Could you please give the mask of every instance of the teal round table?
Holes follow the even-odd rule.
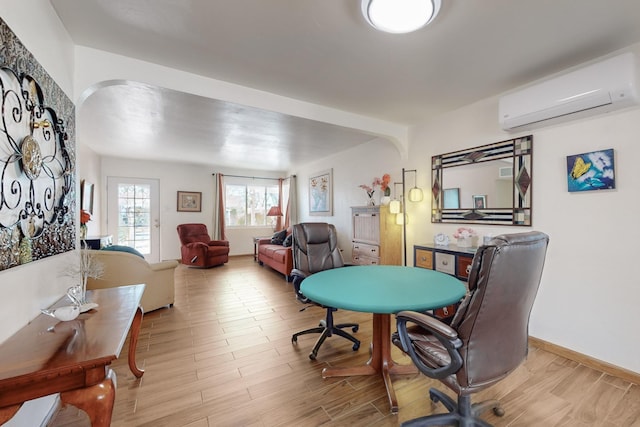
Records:
[[[325,368],[322,373],[324,378],[364,375],[381,375],[384,381],[392,412],[396,413],[398,409],[397,401],[390,376],[392,374],[408,374],[418,372],[413,365],[396,365],[391,356],[391,342],[390,315],[403,310],[424,311],[439,308],[458,302],[467,291],[464,283],[450,275],[427,269],[411,267],[368,265],[332,269],[312,274],[301,283],[301,292],[315,302],[332,307],[354,311],[373,313],[373,331],[370,360],[364,365],[356,367],[337,367]]]

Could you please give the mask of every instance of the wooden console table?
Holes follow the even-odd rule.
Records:
[[[92,426],[109,426],[115,399],[115,373],[108,366],[119,356],[130,328],[131,332],[128,358],[130,369],[136,377],[141,377],[144,371],[136,367],[135,351],[143,314],[140,304],[145,284],[87,291],[88,300],[99,304],[98,308],[82,314],[74,320],[66,322],[41,314],[11,337],[0,345],[0,425],[12,418],[25,401],[60,392],[61,401],[83,410],[89,415]],[[71,304],[66,296],[54,304],[53,308]]]

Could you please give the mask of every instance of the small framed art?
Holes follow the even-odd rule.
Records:
[[[201,202],[202,192],[195,192],[177,191],[177,212],[201,212]]]
[[[473,205],[474,209],[485,209],[486,207],[486,195],[473,195]]]
[[[567,156],[567,170],[568,192],[576,192],[615,189],[615,176],[614,153],[613,149],[602,150]]]
[[[309,214],[319,216],[333,216],[332,205],[332,188],[333,182],[332,173],[332,169],[309,175]]]

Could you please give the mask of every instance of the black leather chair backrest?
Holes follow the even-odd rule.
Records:
[[[463,369],[459,370],[456,376],[458,384],[464,389],[474,387],[486,382],[495,382],[497,378],[505,376],[522,363],[526,356],[528,347],[528,327],[529,317],[538,289],[543,269],[549,237],[540,231],[497,236],[488,245],[480,247],[474,258],[469,279],[470,292],[461,305],[451,324],[463,342],[460,351],[464,361]]]
[[[301,223],[293,225],[293,236],[294,268],[303,272],[307,275],[321,271],[344,266],[343,258],[338,247],[337,237],[337,233],[334,225],[326,223]]]

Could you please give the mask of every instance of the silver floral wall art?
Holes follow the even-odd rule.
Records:
[[[75,119],[74,105],[8,27],[0,18],[0,257],[0,271],[28,262],[75,249],[75,141],[74,137]]]

